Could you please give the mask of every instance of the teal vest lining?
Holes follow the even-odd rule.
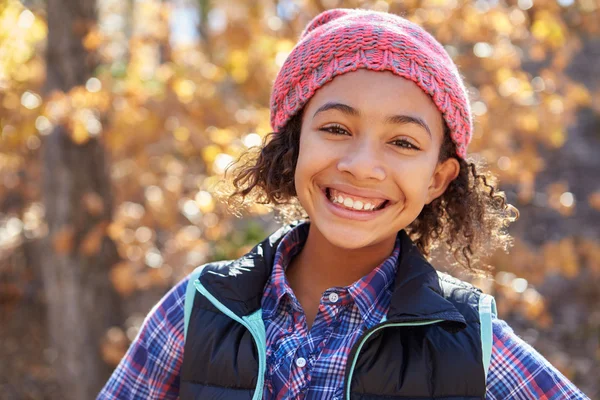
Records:
[[[497,313],[495,299],[490,295],[481,293],[479,301],[479,310],[480,318],[481,336],[483,359],[484,371],[486,379],[491,361],[491,357],[493,342],[492,319],[497,317]]]
[[[352,377],[361,348],[370,336],[381,329],[388,327],[411,326],[420,326],[433,324],[444,321],[442,320],[432,320],[430,321],[426,321],[407,323],[391,323],[379,326],[379,327],[373,330],[366,335],[360,338],[360,342],[356,351],[356,355],[353,360],[346,384],[346,399],[350,399],[350,396]],[[388,319],[384,316],[383,321]]]
[[[197,290],[194,283],[199,277],[205,265],[196,268],[191,274],[186,288],[186,292],[184,306],[184,339],[187,339],[187,334],[189,322],[191,316],[191,312],[193,307],[195,295]]]
[[[253,396],[253,400],[261,400],[264,388],[264,377],[266,369],[266,333],[264,323],[262,319],[262,308],[247,316],[240,317],[234,313],[214,297],[202,284],[198,278],[191,281],[193,287],[203,295],[218,309],[227,316],[243,325],[249,330],[252,335],[258,350],[258,370],[257,385]],[[185,328],[187,332],[187,320],[186,320]],[[186,303],[188,301],[186,292]],[[193,297],[191,302],[193,304]],[[191,317],[191,309],[190,314]]]

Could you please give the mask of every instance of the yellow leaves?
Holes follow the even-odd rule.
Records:
[[[567,86],[566,94],[565,98],[566,98],[567,103],[579,106],[589,106],[592,101],[592,97],[589,91],[583,84],[577,83],[572,83]]]
[[[48,119],[50,123],[57,124],[62,124],[67,116],[71,111],[71,106],[70,99],[66,96],[64,92],[54,91],[48,96],[43,113]]]
[[[516,126],[521,130],[527,133],[534,133],[538,131],[540,125],[539,124],[538,116],[532,111],[531,112],[523,113],[517,116],[516,121]]]
[[[233,50],[230,54],[228,62],[229,66],[230,74],[234,81],[239,84],[245,82],[248,77],[248,55],[247,51],[241,50]]]
[[[18,23],[19,27],[25,30],[26,32],[24,36],[28,37],[33,42],[39,42],[45,40],[47,33],[47,26],[46,22],[42,19],[34,16],[35,15],[28,10],[25,10],[20,14]],[[27,16],[24,18],[22,17]]]
[[[544,299],[536,289],[530,286],[527,280],[511,272],[500,271],[495,275],[496,288],[502,300],[498,305],[500,313],[505,315],[511,312],[511,310],[518,310],[526,317],[532,320],[537,321],[538,325],[545,326],[550,323]]]
[[[222,146],[226,146],[230,144],[237,136],[233,130],[229,129],[220,129],[217,128],[208,130],[209,134],[209,138],[212,142]]]
[[[561,129],[555,129],[550,132],[549,139],[551,146],[555,148],[559,148],[563,146],[566,140],[566,133]]]
[[[195,200],[201,212],[206,213],[212,212],[215,208],[215,204],[214,200],[212,196],[209,192],[205,191],[200,191],[195,195]]]
[[[31,124],[27,119],[33,118],[39,112],[38,108],[41,104],[40,87],[45,77],[45,69],[42,61],[43,53],[36,51],[47,35],[46,25],[43,19],[37,16],[23,6],[19,1],[10,0],[4,2],[0,10],[0,118],[5,126],[13,120],[12,125],[17,127],[17,131],[22,137],[13,137],[7,142],[6,137],[2,137],[2,147],[10,143],[12,148],[22,145],[30,134],[22,128]],[[4,131],[0,136],[4,136]],[[1,125],[0,129],[4,129]]]
[[[554,48],[559,48],[564,45],[566,39],[564,31],[566,29],[561,21],[553,14],[552,14],[547,10],[541,10],[536,13],[531,29],[533,36],[539,40]]]
[[[194,82],[188,79],[176,79],[172,85],[174,91],[178,97],[181,102],[185,103],[189,103],[193,100],[196,88],[196,86]]]
[[[156,40],[165,39],[168,33],[168,27],[169,7],[168,5],[156,0],[149,0],[141,3],[136,9],[137,12],[134,18],[134,34],[137,36],[147,38],[151,38]]]
[[[457,28],[461,36],[465,41],[474,43],[482,40],[481,30],[483,21],[481,14],[472,4],[469,4],[461,9],[462,13],[461,17],[462,23]],[[424,13],[420,13],[416,17],[414,21],[420,24],[427,23],[427,15]]]
[[[176,140],[182,142],[186,142],[189,140],[190,136],[190,132],[188,128],[183,126],[180,126],[173,131],[173,135]]]
[[[568,191],[568,185],[564,182],[557,182],[549,185],[546,190],[548,198],[548,205],[552,208],[560,213],[564,216],[571,216],[575,209],[576,200],[573,194]]]
[[[169,81],[175,74],[175,69],[174,71],[175,65],[172,64],[174,63],[167,62],[167,63],[162,64],[157,68],[155,76],[158,80],[164,83],[165,82]]]
[[[502,83],[503,82],[511,78],[513,78],[514,73],[511,69],[504,67],[500,67],[502,68],[498,68],[495,72],[496,82]]]
[[[67,93],[55,91],[49,95],[39,120],[43,124],[51,126],[61,124],[67,127],[68,131],[73,142],[80,145],[84,144],[92,138],[97,136],[102,132],[101,113],[106,112],[110,106],[110,98],[107,92],[101,90],[101,83],[96,83],[92,82],[89,86],[93,89],[93,92],[82,86],[75,87]],[[40,133],[49,133],[44,131],[39,126]]]
[[[6,93],[2,101],[2,106],[6,109],[11,110],[15,110],[20,104],[20,99],[18,95],[16,93],[12,92],[7,92],[9,93]]]
[[[497,34],[507,36],[514,31],[514,26],[510,19],[508,14],[503,11],[497,9],[489,12],[487,16],[487,20],[490,21],[493,28]]]
[[[208,99],[208,100],[212,99],[216,92],[217,88],[212,82],[203,82],[199,84],[197,92],[198,92],[198,96],[202,98],[203,99]]]
[[[98,49],[103,43],[106,39],[97,27],[92,27],[83,39],[83,44],[87,51],[94,51]]]
[[[212,144],[207,146],[202,149],[202,154],[203,158],[207,164],[212,164],[214,161],[217,155],[221,152],[221,148],[216,145]]]
[[[285,39],[281,39],[283,40],[278,40],[275,46],[275,58],[274,60],[277,67],[281,67],[285,61],[287,57],[294,47],[295,43],[292,41]]]
[[[71,105],[74,109],[88,108],[92,109],[92,108],[104,111],[109,107],[110,103],[108,95],[98,90],[94,92],[89,91],[85,86],[77,86],[71,89],[67,95],[69,98]]]
[[[231,166],[234,162],[234,158],[230,155],[225,153],[219,153],[221,154],[217,154],[214,160],[212,167],[214,173],[219,174],[223,174],[227,168]]]
[[[217,82],[221,81],[225,78],[226,74],[223,68],[217,66],[207,61],[203,61],[200,67],[200,72],[203,78],[212,81]]]
[[[113,268],[111,274],[115,287],[124,295],[166,281],[172,264],[176,274],[216,256],[212,241],[226,241],[232,220],[211,192],[211,186],[222,180],[221,173],[245,148],[258,145],[271,130],[268,103],[272,79],[296,43],[301,17],[272,30],[277,19],[240,13],[249,23],[233,22],[230,7],[223,7],[224,18],[230,21],[219,34],[209,35],[206,43],[171,49],[167,34],[168,10],[157,1],[136,2],[130,42],[117,42],[122,32],[115,28],[113,36],[100,26],[88,28],[83,44],[87,50],[98,52],[105,64],[79,88],[41,98],[45,66],[37,47],[48,33],[42,18],[25,9],[18,1],[9,1],[0,14],[0,39],[4,52],[0,51],[0,111],[14,120],[2,120],[2,147],[14,150],[31,136],[31,150],[39,147],[40,139],[29,132],[34,126],[43,136],[59,123],[65,125],[74,141],[81,144],[101,135],[113,163],[111,172],[116,208],[114,219],[105,229],[97,225],[82,239],[82,251],[94,255],[105,234],[117,243],[120,256],[128,261]],[[565,217],[574,212],[577,200],[588,202],[600,211],[600,192],[579,200],[564,183],[548,187],[545,196],[536,189],[536,176],[546,167],[538,150],[540,143],[558,150],[567,140],[567,126],[573,119],[578,107],[591,105],[600,111],[600,105],[584,86],[573,82],[562,72],[571,63],[577,43],[563,21],[564,15],[547,5],[535,2],[532,11],[522,11],[517,4],[430,0],[400,4],[412,19],[425,25],[451,44],[474,99],[472,108],[480,124],[473,149],[491,161],[501,173],[502,182],[517,184],[518,200],[525,203],[544,198],[543,205]],[[517,250],[511,260],[524,259],[516,276],[506,285],[529,317],[546,321],[543,300],[527,283],[540,283],[544,277],[546,256]],[[546,250],[554,259],[548,266],[569,277],[577,273],[572,260],[555,263],[561,252],[574,250],[572,245],[555,245],[559,250]],[[64,255],[73,249],[74,232],[65,227],[52,238],[53,245]],[[84,209],[92,216],[103,215],[106,206],[98,195],[90,192],[81,198]],[[1,183],[12,181],[4,175],[24,166],[26,158],[9,155],[20,162],[17,168],[0,153]],[[242,241],[224,251],[227,256],[239,255],[250,244]],[[266,215],[271,208],[252,203],[247,211],[256,215]],[[523,70],[523,61],[543,62],[545,70],[538,71],[536,65],[528,64],[533,77]],[[587,261],[600,259],[596,247],[586,246]],[[105,21],[119,13],[109,12]],[[118,56],[125,49],[129,57]],[[590,18],[589,25],[600,25]]]
[[[5,47],[11,51],[3,52],[0,61],[0,65],[6,65],[7,62],[12,66],[16,66],[20,63],[25,62],[32,55],[31,46],[36,43],[43,41],[47,35],[47,26],[44,20],[35,16],[32,12],[24,7],[19,1],[9,0],[6,6],[0,9],[0,37]]]
[[[82,121],[76,120],[71,124],[70,129],[70,136],[74,143],[79,144],[77,145],[82,145],[88,142],[90,138],[90,136],[85,126]]]
[[[297,44],[293,41],[288,39],[278,39],[275,45],[275,49],[276,53],[283,52],[287,52],[287,53],[291,52],[294,47]]]
[[[573,238],[566,238],[558,242],[550,242],[543,246],[543,256],[545,268],[548,271],[553,271],[564,276],[566,278],[572,279],[579,273],[580,267],[580,261],[578,257],[578,252],[574,243]]]
[[[72,114],[70,119],[67,123],[70,130],[71,139],[75,143],[80,145],[84,144],[92,138],[98,136],[102,130],[102,126],[96,113],[89,109],[84,108],[76,111]]]

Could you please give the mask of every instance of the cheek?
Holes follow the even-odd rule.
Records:
[[[300,179],[310,179],[312,175],[314,175],[322,171],[330,165],[331,165],[335,158],[335,156],[332,151],[334,149],[318,137],[319,136],[313,132],[303,132],[301,138],[300,138],[298,159],[296,167],[296,177]]]
[[[309,140],[306,140],[305,133],[303,132],[300,139],[298,158],[295,170],[295,186],[298,197],[301,201],[304,196],[307,185],[315,171],[316,160],[312,145]]]
[[[418,160],[412,160],[396,166],[394,170],[394,180],[398,185],[402,192],[406,202],[418,204],[424,201],[428,194],[428,190],[432,174],[431,167],[428,163]]]
[[[298,158],[296,163],[295,174],[295,181],[297,186],[298,186],[298,183],[303,181],[305,175],[310,171],[306,171],[310,166],[308,154],[309,154],[309,150],[306,147],[306,142],[301,135],[299,146]],[[298,187],[296,186],[297,192],[299,192]]]

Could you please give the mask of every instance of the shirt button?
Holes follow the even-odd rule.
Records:
[[[336,303],[338,301],[339,297],[337,293],[333,292],[329,294],[329,301],[333,303]]]
[[[302,357],[300,357],[296,360],[296,364],[299,368],[303,368],[306,364],[306,359]]]

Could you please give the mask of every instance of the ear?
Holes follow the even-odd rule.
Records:
[[[443,162],[439,162],[431,178],[427,196],[426,204],[430,204],[434,200],[443,194],[451,182],[458,176],[460,169],[460,165],[457,159],[452,156]]]

